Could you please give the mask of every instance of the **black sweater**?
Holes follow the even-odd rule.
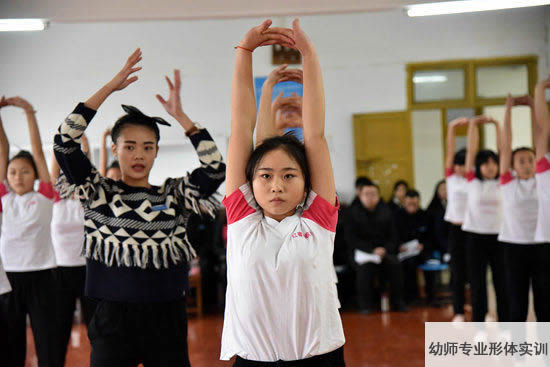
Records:
[[[62,123],[54,139],[54,153],[63,173],[58,188],[63,196],[70,192],[81,201],[85,214],[84,253],[87,259],[86,295],[93,298],[132,302],[164,301],[183,298],[188,280],[188,261],[196,254],[187,237],[187,225],[190,214],[204,211],[214,214],[217,205],[212,196],[225,178],[225,165],[214,142],[206,130],[202,129],[190,139],[197,152],[201,166],[186,176],[167,180],[161,185],[148,188],[134,187],[101,176],[80,149],[80,138],[96,112],[81,103]]]

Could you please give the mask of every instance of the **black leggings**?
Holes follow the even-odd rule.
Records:
[[[0,354],[0,366],[13,367],[21,367],[25,366],[26,350],[26,332],[27,328],[26,321],[27,314],[29,315],[36,348],[38,363],[39,367],[61,366],[57,344],[58,337],[56,327],[55,313],[56,307],[55,286],[52,269],[38,271],[24,272],[6,272],[13,291],[0,297],[0,307],[7,326],[7,343],[3,346],[4,350]]]
[[[246,360],[237,356],[236,360],[233,366],[236,367],[309,367],[345,367],[344,354],[343,347],[340,348],[328,353],[301,360],[293,361],[262,362]]]
[[[58,328],[58,345],[60,356],[61,364],[64,365],[68,344],[70,338],[73,322],[73,317],[76,305],[76,299],[79,298],[81,302],[83,318],[86,325],[88,325],[93,315],[94,301],[89,298],[84,296],[84,289],[86,273],[86,266],[77,266],[75,267],[59,267],[53,271],[56,285],[56,296],[57,300],[56,317],[56,321]]]
[[[136,367],[139,363],[143,363],[144,367],[189,367],[187,340],[187,320],[185,299],[175,301],[148,303],[128,303],[124,302],[100,301],[97,305],[88,329],[88,333],[92,348],[91,357],[91,367]]]
[[[510,317],[510,321],[515,322],[524,322],[527,320],[529,296],[529,289],[532,284],[535,314],[538,322],[550,322],[550,244],[515,244],[503,243],[502,245],[505,251],[506,272],[509,289]]]
[[[451,279],[451,287],[454,314],[464,314],[465,294],[465,287],[467,282],[466,261],[466,234],[462,230],[460,225],[450,224],[449,233],[449,249],[451,257],[450,261]]]
[[[497,235],[486,235],[467,232],[466,251],[467,268],[470,280],[473,315],[473,322],[483,322],[488,311],[487,298],[487,287],[486,283],[488,266],[491,265],[493,283],[496,295],[498,320],[500,322],[508,321],[509,317],[509,313],[508,294],[506,282],[504,256],[504,247],[498,242]]]

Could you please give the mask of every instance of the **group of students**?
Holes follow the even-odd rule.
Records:
[[[345,244],[356,269],[356,291],[357,301],[360,311],[365,314],[375,312],[379,305],[381,289],[385,288],[385,283],[389,283],[391,305],[395,311],[407,311],[409,306],[418,303],[420,296],[417,278],[417,268],[435,256],[441,258],[447,247],[446,241],[447,229],[442,223],[446,202],[445,181],[438,183],[433,197],[427,209],[422,209],[420,205],[420,194],[417,190],[410,188],[406,181],[400,180],[395,183],[392,197],[387,203],[382,200],[378,185],[372,180],[366,177],[359,177],[356,181],[356,197],[344,213],[343,228]],[[435,292],[436,272],[424,272],[427,302],[431,306],[439,306]],[[373,282],[378,278],[378,288]]]
[[[473,321],[484,321],[487,317],[487,270],[490,265],[496,297],[498,321],[526,321],[530,286],[534,297],[534,308],[537,321],[550,321],[550,275],[547,270],[550,263],[550,117],[545,97],[546,89],[550,88],[550,78],[540,81],[536,86],[534,96],[508,97],[503,124],[484,116],[456,119],[450,123],[447,140],[446,175],[447,179],[448,203],[445,219],[450,223],[449,245],[451,261],[453,305],[456,321],[464,321],[464,294],[466,281],[470,284]],[[527,106],[531,108],[533,148],[527,147],[512,149],[512,131],[511,112],[514,106]],[[479,150],[479,126],[492,123],[496,129],[498,152],[487,150]],[[466,150],[455,151],[455,133],[458,126],[468,126],[468,142]]]
[[[373,285],[373,276],[380,274],[381,283],[389,282],[391,299],[394,309],[398,311],[408,310],[406,306],[418,296],[416,268],[422,263],[434,257],[436,251],[447,256],[435,256],[444,261],[449,260],[454,317],[452,321],[464,321],[465,287],[469,282],[473,321],[490,321],[494,319],[488,312],[487,289],[487,270],[490,265],[496,297],[498,321],[527,321],[529,293],[531,285],[537,321],[548,321],[550,317],[550,170],[550,116],[545,98],[546,89],[550,89],[550,77],[536,84],[535,96],[507,97],[505,116],[502,124],[490,117],[459,118],[449,123],[445,164],[446,180],[437,183],[433,198],[426,211],[419,208],[419,194],[403,181],[396,182],[392,198],[387,204],[381,200],[378,185],[369,179],[362,177],[356,180],[356,198],[347,210],[344,227],[346,245],[351,248],[356,268],[356,288],[359,307],[362,312],[369,313],[376,309],[377,294]],[[533,148],[527,147],[512,149],[512,131],[511,112],[514,106],[527,106],[531,108]],[[484,124],[493,124],[496,129],[498,152],[479,149],[479,127]],[[467,148],[455,152],[456,131],[461,126],[467,126]],[[434,273],[424,271],[428,301],[434,301]],[[412,239],[419,251],[404,261],[401,256]]]
[[[181,125],[196,150],[201,166],[182,178],[168,178],[160,187],[149,184],[149,174],[159,151],[160,125],[171,125],[161,117],[150,117],[131,105],[122,105],[124,113],[103,136],[111,135],[118,166],[107,167],[105,154],[99,172],[90,162],[85,132],[98,109],[113,94],[136,82],[142,54],[139,48],[129,57],[121,71],[83,103],[79,103],[59,127],[54,139],[53,173],[49,174],[32,105],[19,98],[1,98],[0,107],[15,106],[25,110],[30,130],[32,153],[22,152],[9,159],[9,145],[4,129],[0,127],[0,184],[2,223],[0,248],[4,269],[0,269],[0,366],[25,366],[26,314],[30,316],[39,366],[63,366],[76,298],[81,297],[91,345],[91,366],[188,366],[186,297],[190,261],[196,254],[187,237],[187,226],[191,214],[214,215],[218,207],[214,192],[226,180],[227,242],[227,294],[220,359],[227,360],[237,355],[235,366],[276,366],[283,360],[290,366],[344,366],[343,347],[345,341],[340,315],[332,257],[338,210],[332,167],[324,129],[324,87],[316,48],[295,19],[291,28],[272,27],[270,19],[249,30],[235,48],[236,58],[231,96],[231,132],[226,163],[207,130],[192,122],[184,112],[180,101],[181,75],[175,70],[173,79],[166,77],[170,97],[156,96],[168,114]],[[252,78],[252,54],[257,47],[278,44],[298,50],[302,54],[303,71],[276,69],[268,86],[286,80],[303,82],[303,98],[278,99],[278,108],[257,115]],[[286,124],[303,126],[303,142],[280,129]],[[34,191],[35,180],[39,181],[39,190]],[[254,130],[258,140],[253,144]]]

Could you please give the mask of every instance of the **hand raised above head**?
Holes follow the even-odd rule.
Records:
[[[112,91],[117,91],[121,90],[125,88],[129,85],[137,81],[138,77],[136,76],[130,76],[138,71],[142,69],[142,67],[134,67],[138,62],[142,60],[142,52],[138,47],[130,56],[123,67],[108,84],[108,85]]]
[[[3,97],[0,97],[0,108],[5,107],[9,105],[7,102],[7,100],[5,96],[1,96]]]
[[[242,48],[246,50],[253,51],[258,47],[270,45],[279,44],[287,47],[294,48],[294,37],[292,29],[276,27],[270,28],[272,21],[270,20],[265,20],[261,25],[251,28],[240,42],[238,47]]]
[[[26,100],[21,97],[17,96],[16,97],[12,97],[5,100],[5,103],[10,106],[18,107],[23,109],[26,111],[34,111],[34,109],[32,105]]]
[[[156,95],[157,100],[161,103],[165,110],[172,116],[177,119],[177,117],[182,115],[183,111],[181,101],[180,91],[181,89],[181,81],[180,70],[176,69],[174,71],[174,81],[172,82],[168,76],[165,76],[169,89],[169,96],[167,101],[159,94]]]

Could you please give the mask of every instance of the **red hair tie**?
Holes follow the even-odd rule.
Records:
[[[238,45],[233,48],[238,49],[238,48],[248,51],[252,53],[253,51],[253,50],[243,47],[239,45]]]

